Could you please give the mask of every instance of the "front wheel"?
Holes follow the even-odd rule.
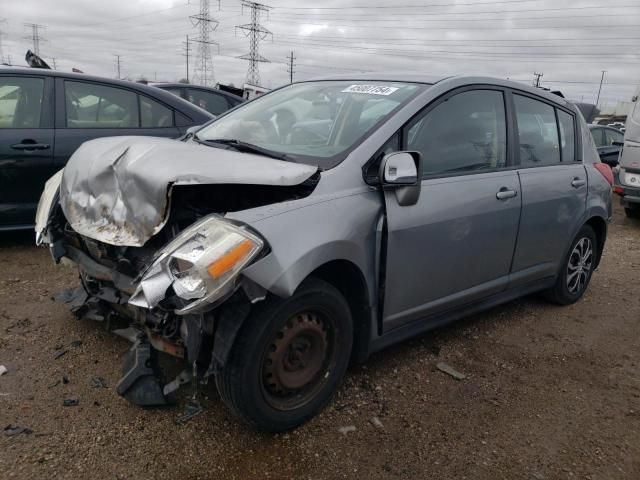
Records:
[[[216,377],[216,383],[222,399],[232,412],[251,425],[261,430],[276,432],[291,429],[303,423],[319,412],[330,400],[345,374],[349,361],[352,344],[352,319],[349,307],[345,299],[335,287],[319,279],[309,279],[302,284],[293,296],[286,299],[268,298],[247,319],[238,334],[226,363]]]
[[[586,290],[591,278],[595,265],[598,246],[597,239],[593,230],[590,226],[584,225],[580,230],[572,243],[571,247],[567,256],[564,261],[554,287],[546,292],[547,298],[555,303],[562,305],[566,305],[574,303],[580,299]]]

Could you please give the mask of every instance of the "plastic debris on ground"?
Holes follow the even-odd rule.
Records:
[[[204,410],[200,403],[196,399],[191,399],[185,407],[185,410],[183,414],[176,418],[176,424],[184,424],[191,420],[194,417],[198,415],[204,411]]]
[[[5,427],[3,431],[6,436],[13,436],[21,434],[29,434],[33,433],[33,431],[27,427],[23,427],[15,425],[10,424]]]
[[[454,369],[454,368],[443,362],[439,362],[436,366],[437,369],[451,376],[457,380],[462,380],[466,378],[466,375]]]

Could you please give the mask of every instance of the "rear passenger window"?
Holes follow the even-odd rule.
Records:
[[[140,96],[140,104],[141,126],[144,128],[154,128],[169,127],[173,126],[173,114],[172,110],[159,103],[144,96]]]
[[[406,133],[406,150],[422,152],[425,176],[458,172],[481,171],[504,167],[506,163],[506,125],[503,95],[501,91],[487,90],[475,90],[457,94],[447,99],[425,114],[418,117],[409,124]]]
[[[519,95],[514,95],[515,106],[520,148],[520,165],[529,166],[560,163],[560,153],[558,135],[558,128],[555,115],[554,107],[543,102]]]
[[[0,77],[0,129],[19,128],[40,128],[43,98],[44,80],[40,78],[16,77]]]
[[[562,162],[571,162],[575,161],[575,133],[573,116],[561,110],[557,110],[561,139],[561,144]]]
[[[624,135],[620,132],[613,130],[609,129],[605,129],[605,135],[606,145],[608,146],[612,146],[614,142],[623,142],[624,140]]]
[[[223,95],[219,95],[202,90],[189,88],[187,91],[188,100],[192,103],[215,115],[219,115],[229,109],[229,107],[226,99]]]
[[[66,124],[68,128],[135,128],[139,127],[138,108],[138,99],[136,94],[127,90],[92,83],[65,81]]]
[[[605,145],[604,140],[604,129],[600,128],[595,128],[590,130],[596,147],[601,147]]]

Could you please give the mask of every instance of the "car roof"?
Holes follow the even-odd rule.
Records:
[[[357,81],[380,81],[397,82],[420,83],[428,85],[442,84],[446,82],[451,84],[453,88],[460,85],[471,84],[478,84],[493,85],[516,89],[528,93],[545,98],[545,99],[566,107],[571,103],[562,97],[545,90],[522,83],[506,79],[484,76],[468,76],[462,75],[444,76],[428,75],[411,72],[371,72],[369,73],[346,74],[334,75],[307,80],[303,82],[316,81],[320,81],[341,80],[346,81],[350,80]]]
[[[205,110],[183,99],[168,92],[139,83],[131,81],[114,79],[110,78],[77,73],[46,69],[26,67],[18,67],[12,66],[0,70],[3,75],[30,75],[39,76],[58,77],[81,81],[90,81],[104,83],[115,86],[119,86],[136,90],[147,95],[158,99],[187,115],[192,117],[193,121],[203,123],[215,117]]]
[[[176,82],[149,82],[148,85],[159,88],[178,88],[189,87],[203,90],[212,92],[230,98],[234,100],[243,100],[243,98],[237,95],[221,90],[217,88],[209,87],[195,84]]]

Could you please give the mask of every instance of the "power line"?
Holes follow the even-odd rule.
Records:
[[[214,86],[215,80],[213,62],[211,54],[211,45],[218,45],[218,43],[210,39],[210,34],[218,28],[219,21],[210,17],[210,0],[200,0],[200,10],[198,15],[194,15],[190,17],[194,27],[199,27],[199,35],[192,40],[198,43],[195,72],[194,77],[194,83],[198,83],[205,86]]]
[[[260,86],[261,81],[259,71],[258,64],[262,62],[269,62],[269,60],[259,54],[259,42],[265,39],[269,36],[274,37],[270,31],[260,24],[260,16],[262,12],[267,12],[272,8],[266,5],[246,0],[242,0],[242,8],[246,7],[250,8],[251,14],[251,23],[237,26],[236,28],[244,31],[245,36],[249,37],[250,41],[250,52],[237,58],[249,60],[249,65],[246,78],[246,82],[252,85]]]
[[[33,23],[25,23],[24,26],[31,29],[31,35],[23,37],[24,38],[32,41],[33,51],[36,55],[40,56],[40,42],[44,42],[45,40],[40,34],[40,30],[45,28],[47,26]]]
[[[441,16],[460,15],[467,16],[471,15],[504,13],[509,14],[558,11],[585,10],[600,9],[612,9],[607,5],[598,5],[596,6],[562,7],[550,8],[540,8],[509,10],[499,9],[501,10],[492,10],[465,12],[385,12],[384,16],[395,16],[402,17],[409,16],[413,17],[418,16]],[[308,18],[310,14],[314,17],[339,18],[349,18],[344,15],[355,15],[355,18],[372,17],[378,17],[380,13],[363,13],[360,11],[356,12],[326,13],[317,12],[303,13],[299,13],[293,12],[281,14],[279,7],[274,13],[278,17],[282,16],[289,17],[304,17]],[[625,5],[616,5],[616,10],[623,8],[631,8],[635,9],[639,6],[636,4],[629,4]],[[614,14],[614,15],[625,16],[629,14],[623,13]]]
[[[394,9],[417,8],[425,8],[447,6],[466,6],[504,4],[513,4],[537,2],[539,0],[501,0],[497,1],[487,1],[464,3],[435,3],[426,5],[422,4],[388,6],[368,6],[364,5],[337,7],[304,7],[284,5],[274,7],[278,9],[303,10],[336,10],[355,9],[360,10],[365,9]]]

